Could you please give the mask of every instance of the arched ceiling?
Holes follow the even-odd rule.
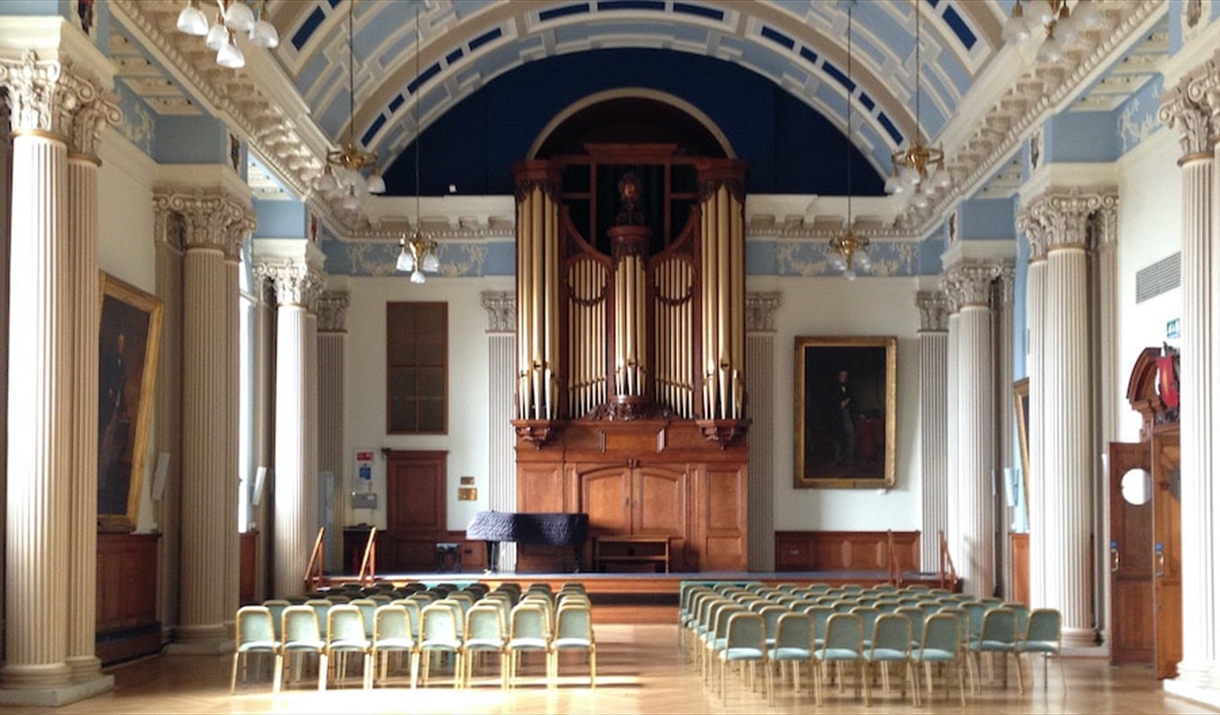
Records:
[[[916,6],[920,14],[920,131],[925,138],[938,136],[1001,47],[1000,32],[1012,0],[558,0],[376,0],[270,0],[267,9],[283,40],[274,56],[324,132],[337,140],[353,131],[357,140],[389,163],[416,137],[413,116],[425,127],[456,104],[502,74],[533,60],[601,48],[646,47],[699,54],[735,62],[771,80],[841,127],[846,125],[848,89],[853,99],[854,141],[879,169],[888,168],[888,155],[905,141],[914,128]],[[355,61],[355,120],[349,123],[349,11],[353,16],[351,55]],[[851,82],[847,76],[847,6],[855,7]]]
[[[110,0],[107,7],[121,28],[110,48],[126,56],[118,74],[160,113],[209,112],[250,142],[251,153],[287,187],[350,236],[369,231],[367,220],[314,189],[328,150],[347,141],[349,131],[387,167],[425,129],[501,76],[536,61],[602,49],[655,49],[702,56],[739,65],[807,104],[836,127],[844,128],[850,92],[853,142],[883,176],[890,171],[890,153],[909,139],[914,129],[915,86],[920,86],[919,131],[924,142],[943,145],[953,184],[924,208],[907,207],[890,229],[897,235],[932,232],[956,202],[971,196],[1009,164],[1021,141],[1048,117],[1105,84],[1107,75],[1164,20],[1165,0],[1094,0],[1107,21],[1103,29],[1082,32],[1063,63],[1034,62],[1035,41],[1016,47],[1001,44],[1000,33],[1014,0],[347,0],[246,0],[264,9],[283,40],[273,52],[248,48],[246,68],[235,72],[220,67],[202,41],[173,29],[184,0]],[[355,119],[348,121],[348,9],[354,11]],[[854,7],[852,83],[847,81],[847,7]],[[177,102],[157,96],[172,84],[189,96]],[[170,81],[143,78],[145,67],[163,70]],[[921,40],[918,64],[915,58],[916,9]],[[1135,91],[1139,82],[1113,83],[1124,92]]]

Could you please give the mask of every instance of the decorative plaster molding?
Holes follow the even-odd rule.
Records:
[[[0,58],[0,86],[6,90],[10,109],[8,117],[12,131],[34,131],[50,133],[64,137],[75,151],[96,157],[100,132],[106,123],[117,125],[121,120],[116,95],[107,91],[93,79],[78,72],[71,59],[40,60],[34,51],[26,50],[19,59]]]
[[[745,319],[747,332],[776,332],[776,316],[779,308],[782,304],[782,292],[748,292],[746,298],[746,304]]]
[[[218,193],[200,190],[193,193],[167,192],[154,194],[154,204],[158,213],[174,213],[181,216],[184,229],[181,238],[184,249],[197,248],[209,248],[221,250],[227,258],[235,259],[239,256],[240,246],[246,235],[254,230],[257,225],[253,211],[234,198]],[[172,242],[175,238],[167,233],[160,236],[161,240]],[[164,224],[168,230],[173,224],[168,221]]]
[[[991,307],[994,281],[1005,278],[1006,271],[1011,269],[1012,261],[983,261],[966,259],[950,266],[942,278],[942,289],[948,301],[951,313],[956,313],[966,307]]]
[[[1048,251],[1056,249],[1077,246],[1086,249],[1090,248],[1089,224],[1095,213],[1105,212],[1107,221],[1115,221],[1118,202],[1117,190],[1111,187],[1084,189],[1080,187],[1052,189],[1030,200],[1018,214],[1018,227],[1031,236],[1031,247],[1035,241],[1032,235],[1036,234],[1043,250]],[[1040,226],[1040,231],[1030,231],[1033,224]],[[1115,214],[1113,218],[1108,215]]]
[[[312,309],[325,284],[325,278],[322,272],[309,266],[303,261],[282,260],[270,262],[259,262],[254,264],[254,272],[257,277],[265,279],[274,287],[276,294],[276,302],[279,307],[296,306]]]
[[[318,332],[323,333],[338,333],[345,332],[345,312],[350,303],[350,294],[346,291],[322,291],[317,299],[316,308],[318,323]]]
[[[949,301],[945,293],[938,291],[919,291],[916,296],[916,304],[920,312],[920,332],[946,332],[948,328],[948,319],[950,311]]]
[[[1211,150],[1210,138],[1212,133],[1211,113],[1207,108],[1189,96],[1188,87],[1191,79],[1187,76],[1173,89],[1166,93],[1158,113],[1159,119],[1169,127],[1178,131],[1183,158],[1205,155]]]
[[[483,291],[480,295],[480,303],[488,314],[488,333],[516,333],[516,299],[514,293],[499,291]]]

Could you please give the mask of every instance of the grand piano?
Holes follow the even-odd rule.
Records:
[[[484,511],[477,513],[467,528],[467,539],[480,540],[486,541],[488,572],[493,573],[498,571],[500,543],[505,542],[569,547],[573,549],[576,571],[581,571],[581,557],[588,530],[588,515],[583,513],[525,513]]]

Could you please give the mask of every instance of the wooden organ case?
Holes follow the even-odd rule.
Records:
[[[671,571],[747,570],[747,461],[745,379],[744,163],[730,159],[690,157],[668,144],[586,145],[587,153],[516,164],[518,365],[515,405],[517,508],[524,512],[585,512],[590,518],[584,563],[592,564],[597,542],[618,544],[663,544]],[[657,560],[643,557],[637,565],[622,555],[610,562],[615,569],[654,568]]]

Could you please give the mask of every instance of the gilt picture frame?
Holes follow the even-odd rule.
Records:
[[[799,336],[795,338],[794,381],[794,488],[890,488],[895,483],[896,385],[897,339],[893,336],[858,337],[852,336],[827,337]]]
[[[100,301],[98,343],[98,464],[97,505],[99,530],[110,532],[131,532],[137,525],[152,407],[155,397],[155,384],[163,305],[159,299],[109,274],[102,273],[100,280]]]

